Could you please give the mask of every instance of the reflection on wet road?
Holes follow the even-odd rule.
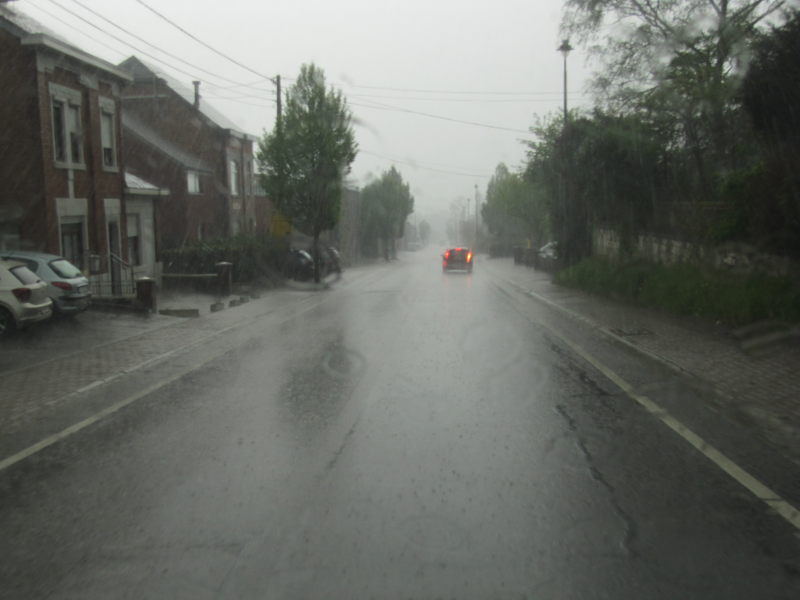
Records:
[[[320,294],[319,303],[300,315],[258,320],[237,335],[234,351],[88,430],[0,474],[0,526],[4,540],[0,554],[0,598],[344,598],[800,598],[800,543],[793,531],[662,426],[514,309],[487,276],[491,261],[478,261],[473,274],[442,274],[434,253],[411,254]]]

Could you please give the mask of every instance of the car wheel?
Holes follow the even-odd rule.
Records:
[[[0,337],[12,332],[16,328],[16,324],[13,317],[9,311],[3,308],[0,308]]]

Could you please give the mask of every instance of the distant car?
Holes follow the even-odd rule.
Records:
[[[443,272],[447,272],[453,270],[472,272],[473,264],[473,254],[470,248],[457,247],[446,250],[442,257],[443,258],[442,265]]]
[[[47,284],[47,293],[53,302],[53,309],[56,314],[67,315],[74,315],[89,309],[91,298],[88,279],[82,274],[80,270],[65,258],[57,255],[35,252],[13,250],[0,253],[0,258],[15,260],[22,262],[42,280]]]
[[[18,261],[0,259],[0,337],[16,329],[23,328],[33,323],[48,319],[52,314],[52,302],[47,293],[47,285],[22,262]]]

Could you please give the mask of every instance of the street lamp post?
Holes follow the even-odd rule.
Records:
[[[566,125],[568,119],[567,96],[567,59],[568,55],[573,49],[570,44],[568,39],[564,39],[558,50],[563,55],[563,101],[564,123]]]
[[[479,214],[478,185],[479,184],[475,184],[475,218],[473,252],[477,252],[478,240],[478,236],[479,226],[478,224]]]

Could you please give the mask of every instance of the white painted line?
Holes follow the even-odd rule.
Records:
[[[590,364],[618,387],[628,396],[642,406],[649,413],[666,425],[732,478],[797,529],[800,529],[800,511],[774,491],[711,445],[674,417],[665,409],[644,395],[637,393],[632,385],[576,343],[567,338],[547,323],[540,321],[535,322],[542,327]]]
[[[124,399],[105,408],[85,419],[43,439],[19,452],[0,460],[0,472],[25,459],[94,424],[142,398],[182,378],[230,352],[232,348],[227,348],[207,359],[195,364],[168,378],[150,386]],[[221,334],[247,325],[252,319],[265,316],[275,310],[266,312],[218,331],[186,346],[171,351],[158,356],[132,368],[118,373],[105,379],[96,381],[83,388],[90,389],[114,380],[123,375],[134,371],[149,363],[195,346]],[[301,302],[310,304],[297,310],[291,315],[282,320],[281,324],[288,322],[310,311],[325,301],[326,297],[312,297]],[[315,298],[322,298],[317,303],[311,302]],[[77,395],[77,391],[66,396]]]
[[[19,452],[0,461],[0,472],[11,466],[72,435],[88,427],[140,399],[180,379],[190,373],[199,369],[205,365],[227,353],[231,349],[227,349],[223,352],[219,353],[168,378],[146,388],[137,393],[107,407],[87,418],[43,439]]]
[[[508,279],[504,279],[505,282],[536,300],[600,332],[610,338],[656,361],[681,374],[697,377],[697,375],[676,363],[658,354],[644,348],[600,325],[591,319],[577,312],[567,308],[547,298]],[[728,397],[715,387],[715,391],[722,396]]]

